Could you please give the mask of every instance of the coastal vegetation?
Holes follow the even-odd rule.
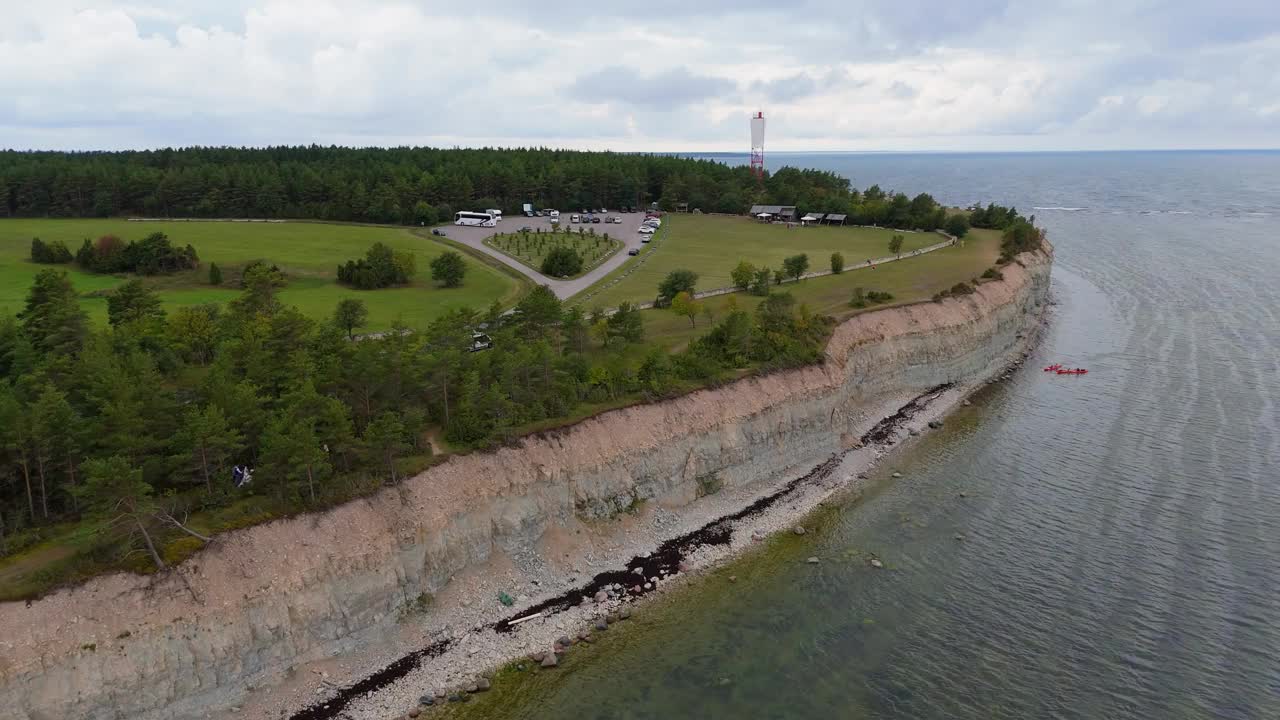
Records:
[[[612,169],[633,169],[638,193],[668,206],[698,197],[728,207],[765,197],[892,222],[899,230],[858,227],[785,228],[744,219],[690,214],[670,215],[643,267],[585,301],[566,306],[547,288],[534,289],[423,230],[291,223],[191,223],[90,220],[0,221],[0,349],[0,598],[26,597],[109,568],[152,571],[179,562],[219,532],[356,498],[436,462],[446,453],[482,449],[616,407],[668,397],[749,374],[821,362],[823,344],[835,322],[875,303],[918,301],[980,281],[979,274],[1039,242],[1041,233],[1010,208],[986,207],[963,244],[879,268],[855,258],[875,258],[897,234],[906,251],[938,242],[931,230],[951,221],[932,198],[855,191],[831,173],[779,170],[760,193],[739,169],[699,161],[594,153],[368,150],[369,164],[405,160],[382,176],[390,188],[404,172],[424,185],[412,186],[413,212],[341,218],[426,223],[458,196],[493,207],[531,191],[509,187],[490,204],[474,185],[499,156],[553,177],[575,163],[581,171],[568,190],[553,182],[534,191],[617,198]],[[296,201],[311,167],[357,151],[282,149],[274,156],[265,151],[181,151],[192,164],[177,169],[151,154],[103,154],[101,166],[166,182],[102,200],[114,213],[134,208],[241,213],[245,205],[222,206],[176,192],[207,159],[199,177],[218,179],[229,162],[266,193],[283,165],[296,162],[275,213],[336,212],[333,204]],[[9,153],[0,164],[9,213],[70,214],[84,210],[59,191],[33,199],[27,189],[56,181],[86,159],[76,155]],[[521,233],[515,250],[559,276],[572,273],[587,251],[609,252],[609,238],[564,232],[546,235],[534,256],[529,237]],[[778,286],[807,274],[810,257],[830,257],[835,274]],[[103,198],[93,169],[77,197]],[[729,286],[747,291],[700,300],[697,290]],[[640,311],[634,303],[658,298],[659,309]],[[364,172],[342,164],[334,177]],[[416,277],[422,265],[431,269],[430,284]],[[372,290],[356,300],[344,286]],[[356,340],[357,330],[391,330]],[[853,298],[853,283],[875,289]],[[589,191],[581,178],[605,178]],[[419,160],[434,170],[408,171]]]

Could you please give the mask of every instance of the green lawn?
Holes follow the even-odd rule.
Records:
[[[840,321],[856,313],[889,306],[926,300],[960,282],[970,282],[994,265],[999,255],[1000,237],[999,232],[988,230],[972,230],[962,244],[915,257],[870,268],[863,266],[839,274],[784,284],[779,290],[791,293],[813,313],[829,315]],[[646,329],[646,337],[671,349],[679,349],[708,329],[708,319],[702,316],[697,317],[697,326],[693,327],[687,318],[667,309],[650,309],[642,311]],[[724,315],[730,302],[745,310],[752,311],[762,298],[740,292],[729,295],[706,298],[700,302],[712,306],[716,320]],[[855,287],[890,293],[895,297],[891,302],[859,310],[848,306]]]
[[[576,251],[583,260],[583,270],[576,277],[589,271],[603,262],[623,247],[622,241],[611,238],[606,239],[603,234],[571,233],[520,233],[498,234],[484,240],[485,244],[496,249],[540,273],[544,257],[554,248],[566,246]]]
[[[160,292],[168,307],[230,300],[239,293],[234,280],[243,264],[259,258],[280,266],[291,279],[281,294],[281,299],[314,318],[328,317],[342,297],[362,298],[370,310],[367,330],[387,329],[398,319],[412,327],[423,325],[450,309],[465,306],[483,310],[495,300],[511,305],[527,284],[510,273],[465,253],[469,269],[462,288],[442,289],[431,282],[429,262],[451,246],[402,228],[306,223],[134,222],[117,219],[67,220],[5,220],[0,220],[0,312],[16,313],[22,308],[32,277],[45,266],[29,262],[30,239],[62,240],[74,254],[84,239],[112,233],[129,242],[157,231],[166,233],[177,246],[192,244],[200,254],[201,268],[194,272],[146,279]],[[417,260],[417,277],[411,287],[359,292],[336,283],[335,268],[345,260],[363,257],[368,247],[379,240],[397,250],[412,250]],[[126,277],[87,274],[66,264],[72,281],[82,296],[82,304],[95,322],[106,323],[106,301],[99,292],[123,283]],[[228,281],[218,288],[207,284],[207,266],[213,261],[221,266]]]
[[[661,237],[648,260],[616,285],[600,292],[588,301],[589,306],[612,307],[623,301],[641,302],[653,299],[659,282],[673,269],[689,269],[699,274],[698,289],[711,289],[731,285],[730,272],[741,259],[758,265],[781,269],[783,258],[800,253],[808,254],[811,270],[827,270],[831,253],[840,251],[848,268],[869,259],[887,256],[889,239],[895,234],[904,234],[903,252],[937,243],[943,239],[937,234],[894,231],[883,229],[827,226],[786,228],[780,225],[763,224],[747,218],[669,213],[664,218]],[[610,275],[598,287],[617,276]]]

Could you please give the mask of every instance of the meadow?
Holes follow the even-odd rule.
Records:
[[[482,311],[496,300],[507,306],[514,303],[528,285],[511,271],[463,252],[469,270],[461,288],[441,289],[430,278],[430,261],[452,247],[427,234],[403,228],[297,222],[273,223],[191,222],[172,221],[132,222],[121,219],[0,219],[0,312],[12,314],[21,311],[33,276],[42,269],[56,267],[67,271],[92,322],[106,324],[106,293],[129,277],[82,272],[73,264],[51,266],[32,263],[29,256],[32,237],[62,241],[74,253],[84,240],[112,233],[127,241],[138,240],[154,232],[165,232],[176,246],[194,245],[202,263],[196,271],[144,278],[158,292],[168,308],[206,303],[225,303],[238,295],[239,269],[255,259],[278,265],[290,279],[280,298],[315,319],[330,317],[339,300],[349,297],[363,300],[370,311],[366,331],[386,330],[398,321],[419,328],[450,309],[467,306]],[[418,271],[412,286],[368,291],[356,290],[336,283],[335,267],[348,260],[362,257],[374,242],[381,242],[398,251],[413,251]],[[208,264],[217,263],[225,275],[222,286],[209,285]]]
[[[636,270],[617,284],[593,296],[588,304],[612,307],[623,301],[641,302],[654,300],[658,283],[673,269],[689,269],[699,274],[698,290],[731,286],[730,273],[741,259],[760,267],[781,268],[783,259],[803,252],[809,256],[810,270],[828,270],[831,253],[839,251],[843,254],[847,268],[869,259],[887,256],[890,238],[897,233],[904,236],[903,253],[939,242],[942,238],[934,233],[915,233],[877,228],[829,226],[788,228],[784,225],[764,224],[748,218],[713,215],[667,214],[661,236],[645,262],[637,266],[634,260],[621,268],[619,274],[634,265]],[[600,287],[619,275],[612,273],[596,286]]]

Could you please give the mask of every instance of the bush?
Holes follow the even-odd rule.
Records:
[[[65,244],[57,240],[46,243],[37,238],[33,238],[31,245],[31,260],[36,263],[47,264],[63,264],[73,261],[73,256]]]
[[[216,286],[221,285],[223,281],[223,277],[221,269],[216,263],[211,263],[209,269],[209,283]]]
[[[981,276],[982,278],[987,279],[1003,280],[1003,274],[994,268],[988,268]]]
[[[260,272],[270,279],[270,284],[275,287],[283,287],[287,285],[287,277],[279,267],[273,264],[269,265],[265,260],[253,260],[242,268],[241,275],[241,288],[245,290],[249,286],[244,280],[256,272]]]
[[[869,306],[888,302],[893,299],[893,295],[887,292],[875,291],[876,290],[866,291],[861,287],[856,287],[853,292],[849,305],[855,308],[864,308]]]
[[[409,252],[394,253],[391,248],[381,243],[375,243],[367,252],[365,258],[340,265],[337,270],[338,281],[363,290],[376,289],[409,284],[416,273],[416,258]]]
[[[951,287],[948,292],[953,296],[961,296],[973,293],[974,289],[972,286],[964,282],[960,282]]]
[[[75,261],[84,270],[97,273],[111,273],[134,272],[146,275],[164,274],[195,269],[199,263],[198,254],[191,245],[180,248],[175,247],[165,233],[156,232],[139,241],[126,243],[115,235],[104,235],[92,244],[87,238],[75,256]]]
[[[464,260],[458,252],[452,251],[446,251],[431,262],[432,278],[450,288],[461,286],[467,268]]]
[[[563,246],[553,248],[545,255],[540,268],[542,273],[551,277],[569,277],[577,275],[583,271],[583,259],[574,249]]]
[[[845,261],[843,255],[839,252],[833,252],[830,257],[830,267],[833,274],[840,274],[844,267]]]
[[[970,228],[970,223],[968,217],[964,215],[958,214],[952,216],[946,221],[944,229],[948,234],[958,238],[964,237],[968,232]]]
[[[694,293],[698,275],[690,270],[678,269],[670,272],[659,285],[657,298],[655,303],[656,307],[666,307],[670,305],[672,299],[681,292]]]

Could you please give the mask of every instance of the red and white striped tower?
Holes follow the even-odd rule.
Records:
[[[762,112],[758,111],[751,119],[751,151],[750,166],[753,173],[762,181],[764,169],[764,151],[765,119]]]

